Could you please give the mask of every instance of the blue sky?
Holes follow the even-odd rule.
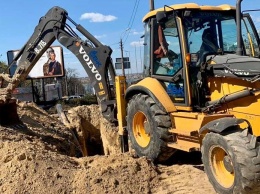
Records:
[[[1,27],[0,46],[0,61],[7,61],[6,51],[19,49],[25,44],[32,34],[35,27],[38,23],[40,17],[44,16],[49,9],[54,6],[59,6],[67,10],[69,17],[83,26],[101,42],[106,45],[110,46],[113,50],[112,59],[113,57],[114,62],[116,57],[120,57],[120,50],[119,45],[120,37],[122,37],[124,45],[124,56],[129,57],[132,65],[131,69],[126,71],[126,73],[130,73],[141,72],[142,57],[143,49],[141,36],[143,35],[143,27],[142,18],[149,10],[149,4],[150,0],[111,0],[107,1],[97,0],[45,0],[41,1],[31,0],[27,0],[23,1],[19,0],[1,1],[0,23]],[[82,77],[86,77],[87,75],[79,62],[70,51],[64,49],[64,58],[65,68],[69,68],[76,69],[79,76]],[[154,0],[155,9],[165,5],[169,5],[192,2],[193,1],[177,0]],[[259,0],[244,0],[242,3],[242,10],[255,9],[260,8]],[[225,0],[212,1],[206,0],[198,0],[193,2],[202,5],[214,5],[227,4]],[[260,29],[260,12],[252,12],[251,15],[258,29]],[[228,4],[236,6],[236,0],[229,0]],[[59,42],[55,42],[52,46],[58,46]],[[120,74],[123,72],[119,71],[116,73]]]

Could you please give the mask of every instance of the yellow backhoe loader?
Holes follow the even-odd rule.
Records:
[[[127,86],[125,76],[116,76],[111,59],[112,50],[101,43],[83,27],[72,20],[64,9],[56,7],[49,10],[36,27],[33,35],[17,55],[14,61],[21,57],[17,70],[12,78],[7,74],[0,74],[1,81],[0,97],[2,104],[0,124],[7,124],[8,119],[15,117],[19,119],[18,115],[12,115],[15,111],[15,103],[10,96],[11,92],[21,81],[25,80],[29,72],[41,56],[55,40],[59,42],[76,56],[85,69],[94,87],[102,113],[106,119],[118,125],[122,143],[122,151],[128,151],[128,139],[138,156],[144,156],[156,162],[161,162],[166,160],[178,150],[190,152],[195,151],[201,151],[205,171],[210,181],[218,193],[260,193],[260,145],[259,141],[260,131],[260,64],[259,37],[250,15],[241,13],[241,4],[242,0],[238,0],[236,7],[230,5],[210,6],[200,6],[194,3],[170,5],[159,9],[152,8],[143,18],[145,35],[144,40],[144,78],[131,86]],[[81,39],[65,21],[70,21],[87,40]]]

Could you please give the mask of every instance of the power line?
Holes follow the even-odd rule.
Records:
[[[120,36],[120,45],[121,55],[121,59],[122,71],[123,75],[125,75],[124,64],[123,48],[123,45],[127,39],[130,32],[132,26],[135,19],[136,14],[140,0],[136,0],[135,3],[130,19],[128,25],[127,29],[123,31],[121,35]],[[125,36],[126,37],[124,41],[123,40],[123,36]]]
[[[135,3],[131,16],[129,21],[128,26],[128,27],[126,28],[131,29],[135,20],[135,18],[139,4],[140,0],[136,0]],[[130,33],[130,29],[126,34],[126,37],[124,41],[122,42],[126,42],[126,41]]]
[[[137,0],[135,2],[135,4],[131,15],[128,25],[128,29],[130,26],[131,22],[134,15],[135,10],[134,12],[135,8],[136,9],[137,4]]]

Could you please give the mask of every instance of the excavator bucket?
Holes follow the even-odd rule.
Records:
[[[16,100],[12,100],[14,101],[5,102],[1,101],[0,104],[0,125],[4,126],[9,125],[13,125],[20,124],[21,122],[17,113],[17,107]]]

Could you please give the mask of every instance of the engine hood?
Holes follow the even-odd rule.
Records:
[[[213,55],[207,56],[207,60],[211,61],[207,68],[212,73],[211,75],[218,77],[236,77],[242,79],[250,79],[258,75],[260,75],[260,59],[246,56],[241,56],[234,54],[227,54],[223,55]]]

